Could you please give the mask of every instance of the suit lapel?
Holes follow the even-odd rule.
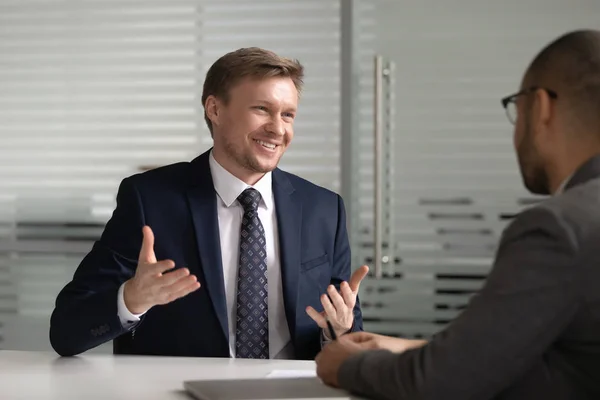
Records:
[[[281,170],[277,169],[273,171],[273,190],[275,202],[278,230],[284,304],[286,316],[290,332],[294,338],[296,328],[296,319],[299,277],[301,236],[302,205],[297,195],[294,195],[294,189],[290,181]]]
[[[220,241],[216,197],[208,160],[208,152],[192,161],[192,183],[188,190],[187,195],[196,235],[196,240],[206,286],[200,289],[207,291],[212,303],[224,335],[228,339],[228,323]]]

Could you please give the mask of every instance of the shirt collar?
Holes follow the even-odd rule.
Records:
[[[559,195],[563,193],[566,186],[571,179],[573,175],[572,175],[563,180],[563,181],[554,194],[555,196]]]
[[[237,199],[242,192],[247,188],[252,187],[258,191],[261,195],[261,204],[267,209],[271,209],[273,206],[272,183],[272,172],[266,173],[255,185],[251,186],[247,184],[233,175],[218,163],[214,157],[212,150],[209,157],[209,165],[215,190],[227,208],[230,207]]]

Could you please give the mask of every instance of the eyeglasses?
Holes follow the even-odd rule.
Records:
[[[551,98],[555,99],[558,97],[556,92],[552,90],[534,86],[528,88],[506,97],[501,100],[502,104],[505,109],[507,117],[512,124],[515,124],[518,115],[516,103],[516,99],[520,96],[529,94],[538,90],[542,90],[546,91]]]

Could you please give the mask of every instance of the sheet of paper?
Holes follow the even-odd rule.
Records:
[[[297,378],[316,377],[316,370],[272,370],[265,378]]]

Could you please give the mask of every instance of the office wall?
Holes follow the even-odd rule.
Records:
[[[49,318],[57,292],[70,279],[78,263],[99,236],[114,207],[117,187],[124,177],[157,166],[193,158],[211,146],[200,99],[204,76],[211,63],[228,51],[247,46],[264,47],[301,60],[306,68],[306,80],[296,124],[296,136],[281,166],[332,190],[339,190],[339,84],[339,1],[312,0],[304,1],[193,0],[23,1],[1,0],[0,5],[0,349],[49,349],[48,334]]]

